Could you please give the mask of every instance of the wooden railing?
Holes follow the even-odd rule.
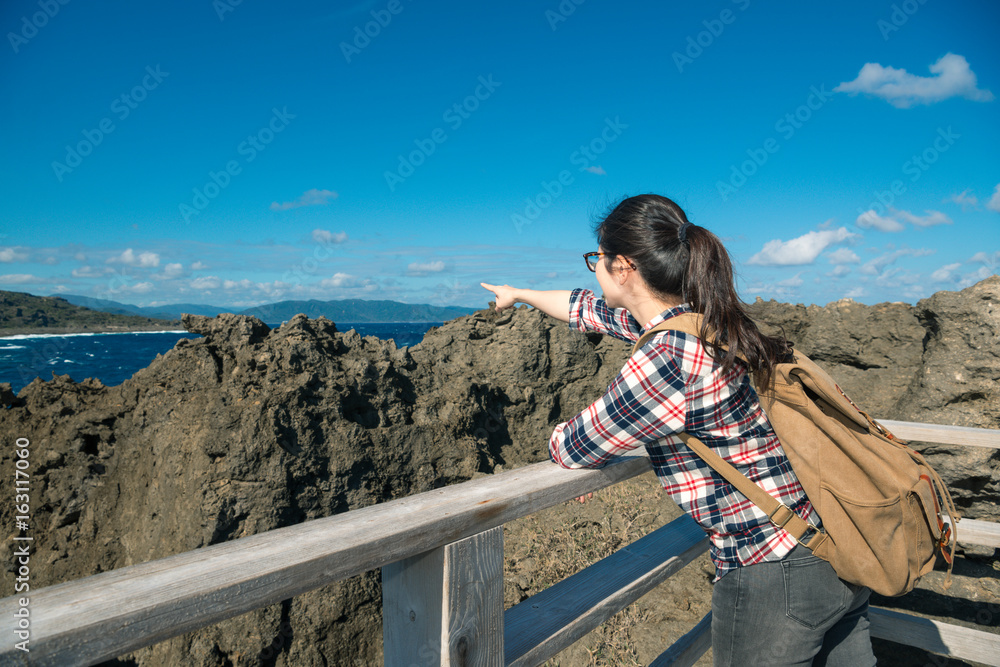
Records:
[[[384,664],[388,665],[534,665],[552,657],[650,590],[708,549],[704,531],[684,515],[606,558],[509,609],[503,610],[503,524],[651,470],[647,457],[631,455],[598,470],[565,470],[549,463],[539,463],[476,480],[32,591],[26,608],[13,596],[0,600],[0,663],[14,665],[91,665],[376,568],[383,571]],[[934,652],[991,665],[1000,665],[1000,635],[954,626],[885,610],[872,609],[872,635]],[[929,442],[1000,448],[1000,431],[883,421],[898,437]],[[708,616],[651,664],[658,665],[691,665],[710,646],[710,620]],[[962,543],[1000,547],[1000,525],[961,519],[958,532]],[[14,648],[19,625],[28,625],[30,653]],[[14,612],[28,608],[29,622],[21,623]]]

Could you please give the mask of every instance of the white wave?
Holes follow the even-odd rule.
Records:
[[[185,330],[170,330],[166,331],[160,330],[154,330],[152,331],[107,332],[99,333],[84,333],[62,334],[29,334],[5,336],[0,337],[0,340],[22,340],[46,338],[92,337],[97,336],[127,335],[148,334],[184,334],[189,333]]]
[[[12,350],[27,349],[27,346],[7,345],[5,346],[0,346],[0,350]]]

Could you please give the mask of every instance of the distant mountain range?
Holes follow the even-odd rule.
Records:
[[[44,333],[54,334],[92,332],[110,332],[162,330],[171,328],[180,329],[180,324],[176,318],[166,319],[155,318],[136,312],[106,312],[75,305],[60,297],[42,297],[20,292],[0,291],[0,332],[5,335]]]
[[[213,317],[222,313],[230,313],[254,316],[271,325],[287,321],[297,314],[303,313],[312,318],[323,316],[335,322],[363,323],[376,322],[443,322],[475,312],[473,308],[435,306],[424,304],[409,304],[387,300],[363,300],[357,299],[322,301],[317,300],[299,301],[291,300],[267,304],[244,310],[201,304],[175,304],[153,307],[143,307],[84,296],[61,294],[55,295],[75,305],[102,312],[123,315],[139,315],[150,318],[176,320],[186,313]]]

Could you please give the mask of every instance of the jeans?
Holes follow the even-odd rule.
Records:
[[[792,665],[816,665],[852,667],[869,667],[875,664],[869,633],[868,607],[869,589],[840,580],[831,566],[802,546],[797,546],[782,560],[741,567],[729,572],[714,585],[711,628],[714,665],[718,667],[742,667]]]

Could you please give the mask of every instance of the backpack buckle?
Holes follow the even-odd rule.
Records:
[[[767,516],[773,524],[780,528],[784,528],[787,523],[796,515],[788,506],[780,502],[776,509]]]
[[[810,542],[814,537],[822,532],[820,528],[818,528],[810,523],[802,535],[797,538],[797,542],[802,545],[808,547]]]

